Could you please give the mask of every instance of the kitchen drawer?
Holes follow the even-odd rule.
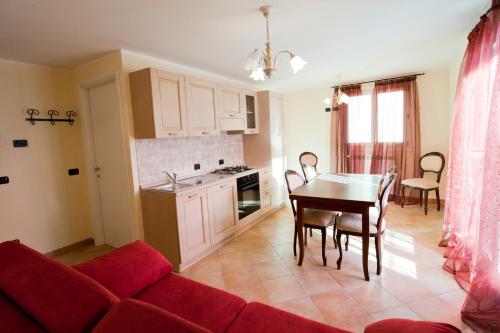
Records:
[[[264,191],[269,191],[271,188],[271,180],[268,176],[267,178],[261,179],[260,182],[260,186],[263,192]]]
[[[260,170],[259,176],[261,180],[266,180],[270,179],[271,175],[271,168],[269,167],[267,167]]]

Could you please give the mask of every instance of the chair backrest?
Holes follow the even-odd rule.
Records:
[[[441,175],[445,165],[445,158],[443,154],[438,152],[429,152],[422,156],[419,161],[420,170],[420,174],[422,178],[423,177],[425,172],[431,172],[437,174],[437,178],[436,180],[439,184],[441,177]],[[428,168],[424,168],[422,163],[426,158],[434,156],[440,158],[440,163],[438,168],[434,169]]]
[[[289,194],[299,187],[304,185],[306,183],[303,177],[297,172],[293,170],[286,170],[285,173],[285,178],[287,186],[288,192]],[[296,210],[295,205],[292,199],[290,199],[291,204],[294,215],[295,217],[296,215]]]
[[[379,202],[378,206],[379,212],[379,216],[377,222],[377,229],[379,232],[382,225],[382,221],[388,207],[388,203],[389,195],[391,191],[397,177],[397,174],[394,173],[392,174],[388,172],[384,175],[382,183],[382,188],[381,193],[379,197]]]
[[[317,169],[316,169],[318,161],[317,155],[311,152],[303,152],[299,157],[299,162],[301,166],[306,182],[310,182],[309,181],[317,176]]]

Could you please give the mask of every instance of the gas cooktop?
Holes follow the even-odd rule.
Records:
[[[217,169],[212,173],[221,174],[235,174],[251,170],[253,169],[243,165],[239,165],[241,166],[226,167],[221,169]]]

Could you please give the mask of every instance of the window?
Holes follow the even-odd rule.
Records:
[[[363,143],[386,142],[399,143],[403,142],[404,110],[404,95],[403,91],[393,91],[395,92],[380,93],[376,95],[371,94],[351,97],[348,107],[347,126],[347,139],[348,143]],[[372,98],[376,98],[377,111],[375,117],[372,107]]]

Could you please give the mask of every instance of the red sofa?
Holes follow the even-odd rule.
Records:
[[[72,267],[60,263],[16,242],[0,242],[0,332],[55,333],[130,333],[149,332],[212,333],[225,332],[231,333],[248,332],[262,333],[275,332],[300,332],[341,333],[345,331],[323,324],[259,303],[247,303],[244,299],[221,290],[207,286],[172,273],[172,264],[144,242],[137,241],[91,261]],[[371,325],[364,330],[368,333],[397,332],[450,333],[461,332],[451,325],[395,319],[382,321]]]

